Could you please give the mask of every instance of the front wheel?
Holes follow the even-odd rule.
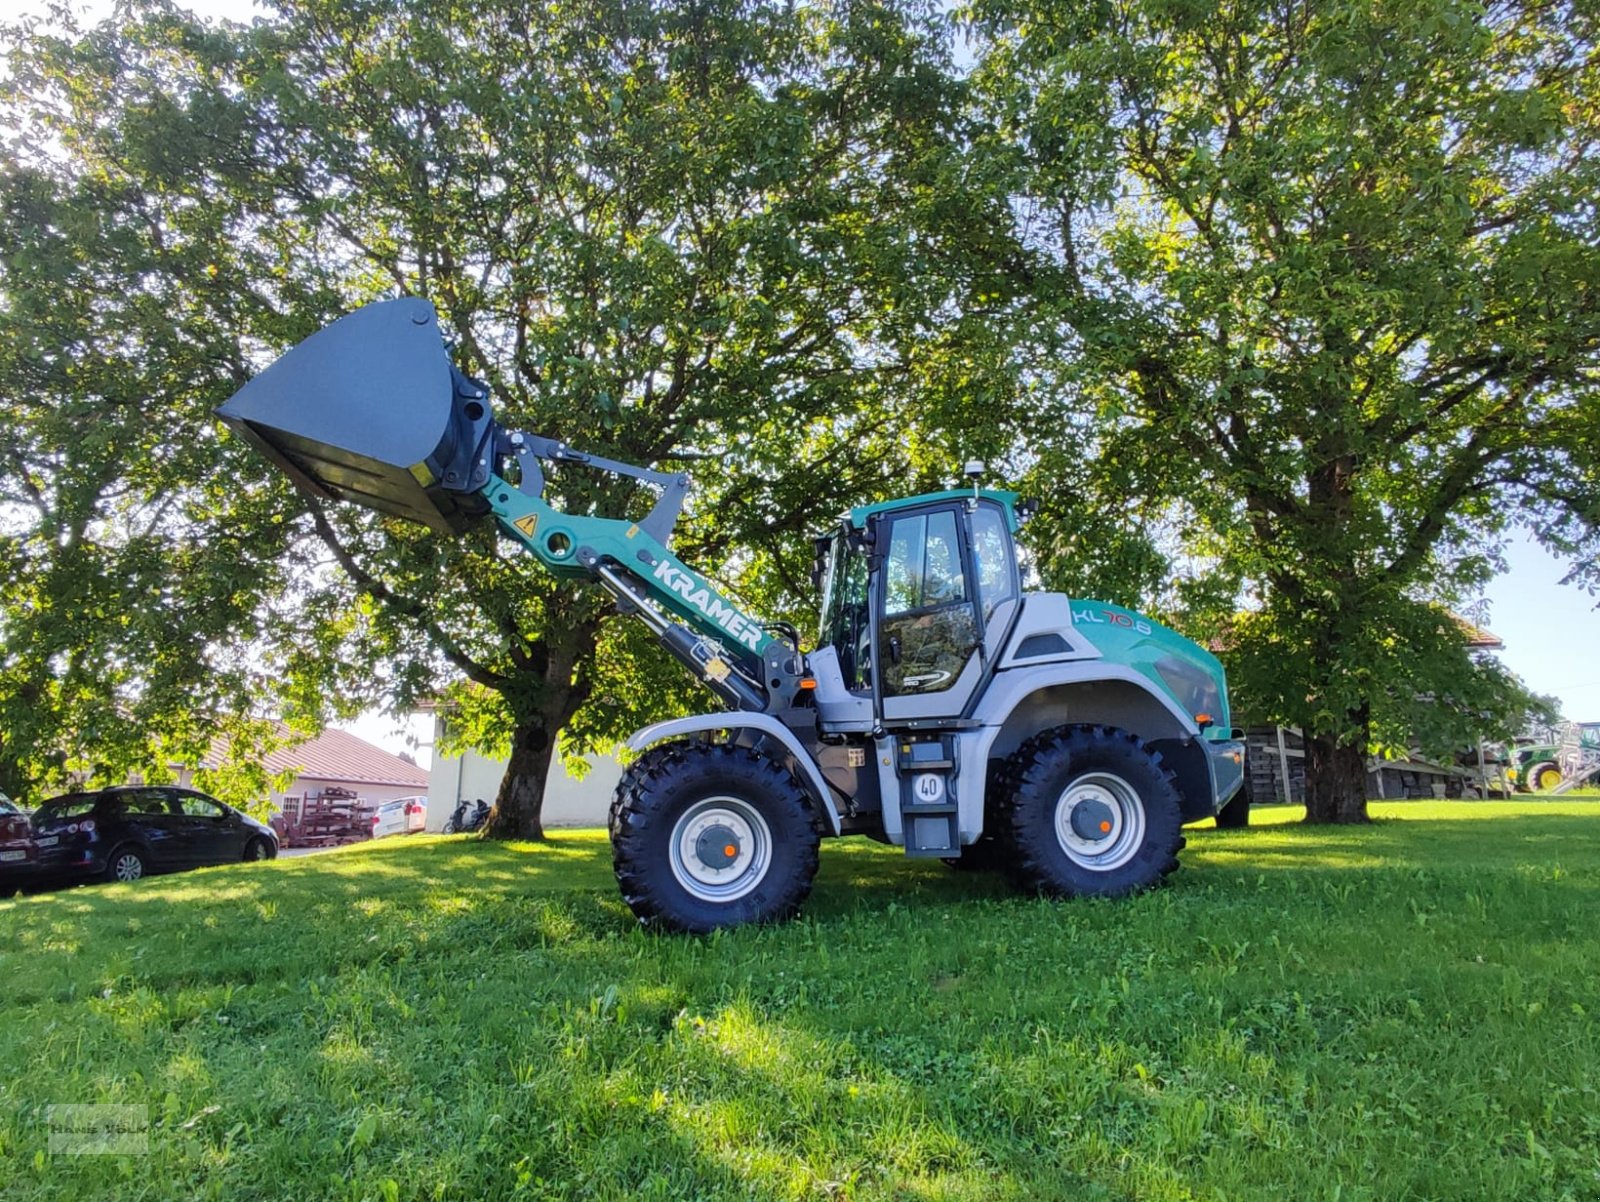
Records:
[[[790,918],[810,892],[819,861],[820,830],[806,794],[789,771],[754,750],[721,744],[673,743],[652,749],[635,761],[619,782],[611,816],[614,867],[625,901],[641,920],[672,930],[700,933],[724,927]]]
[[[274,850],[269,841],[261,837],[255,837],[248,842],[244,851],[244,862],[257,862],[269,860],[274,857]]]
[[[1135,735],[1110,727],[1068,726],[1044,732],[1023,745],[1010,760],[998,801],[1001,837],[1010,844],[1012,869],[1022,887],[1056,897],[1125,895],[1152,887],[1177,868],[1177,853],[1183,846],[1179,798],[1173,776]]]

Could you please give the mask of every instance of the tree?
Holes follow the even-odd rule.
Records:
[[[217,213],[218,285],[234,297],[231,358],[256,366],[346,309],[381,295],[422,294],[438,305],[462,369],[491,383],[501,421],[627,461],[693,467],[698,490],[679,542],[687,559],[726,569],[759,608],[793,606],[804,534],[852,500],[947,476],[951,460],[1007,444],[997,431],[1007,394],[1005,264],[1013,253],[1003,195],[970,168],[962,99],[939,27],[915,2],[792,6],[722,0],[685,5],[613,0],[577,7],[417,0],[361,5],[311,0],[287,4],[250,28],[201,26],[157,4],[77,38],[30,43],[25,55],[52,88],[48,127],[90,132],[64,141],[78,171],[110,178],[134,192]],[[511,760],[490,824],[493,834],[537,837],[544,779],[561,730],[574,750],[603,745],[641,720],[688,704],[690,685],[609,610],[599,590],[561,587],[507,554],[487,526],[456,543],[348,508],[306,505],[291,534],[314,537],[337,565],[306,564],[295,609],[269,630],[264,658],[289,704],[309,713],[323,697],[385,695],[398,706],[445,691],[458,703],[456,729],[481,744],[503,741]],[[610,511],[645,499],[565,471],[550,480],[562,506]],[[269,466],[230,463],[248,491],[299,507]]]
[[[72,782],[119,783],[132,773],[163,780],[177,763],[198,763],[219,734],[227,735],[238,756],[204,782],[227,799],[248,805],[265,795],[257,753],[271,744],[270,726],[251,715],[260,669],[243,650],[272,615],[265,598],[286,587],[285,514],[269,497],[234,494],[229,485],[235,456],[215,438],[209,410],[243,379],[232,334],[229,295],[212,280],[238,257],[204,236],[216,213],[192,206],[179,221],[164,199],[129,188],[123,180],[66,169],[60,149],[29,116],[39,109],[28,93],[48,90],[27,61],[13,54],[0,112],[6,155],[0,162],[0,788],[31,801]],[[71,152],[84,153],[78,129],[60,122],[54,132]]]
[[[1306,729],[1309,822],[1362,821],[1368,747],[1400,738],[1420,699],[1474,686],[1465,644],[1440,604],[1460,600],[1492,573],[1497,536],[1515,521],[1578,561],[1574,576],[1593,586],[1600,515],[1600,408],[1594,395],[1600,342],[1600,167],[1596,13],[1589,5],[1435,0],[1395,7],[1335,0],[1216,3],[1211,0],[978,0],[973,14],[992,40],[981,69],[986,93],[1021,155],[1041,301],[1056,308],[1080,351],[1060,394],[1094,414],[1094,488],[1125,487],[1157,513],[1191,558],[1171,597],[1200,630],[1220,631],[1244,596],[1229,670],[1260,716]],[[1080,445],[1042,453],[1082,458]]]

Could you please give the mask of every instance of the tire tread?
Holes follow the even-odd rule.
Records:
[[[731,922],[692,919],[675,910],[657,883],[658,868],[648,862],[651,838],[661,836],[660,823],[676,821],[658,812],[669,802],[668,792],[689,774],[730,770],[745,774],[768,795],[763,804],[795,806],[789,817],[797,820],[810,837],[788,845],[799,857],[790,870],[787,890],[777,904],[751,918],[738,918],[734,921],[775,922],[792,917],[810,893],[820,862],[821,817],[792,772],[754,749],[718,743],[682,741],[652,747],[637,758],[620,779],[607,816],[613,849],[613,866],[625,902],[644,923],[700,934]],[[767,815],[775,848],[780,838],[775,814]]]
[[[994,803],[998,835],[1009,846],[1011,875],[1022,888],[1065,897],[1074,892],[1054,884],[1052,868],[1045,857],[1048,850],[1026,836],[1024,807],[1033,802],[1030,791],[1045,787],[1051,760],[1064,753],[1075,739],[1085,738],[1113,746],[1120,744],[1145,759],[1177,800],[1176,775],[1163,765],[1161,753],[1149,750],[1141,739],[1127,731],[1106,725],[1075,724],[1045,729],[1027,740],[998,767]],[[1110,889],[1098,895],[1123,895],[1154,887],[1179,868],[1178,854],[1188,842],[1180,831],[1167,846],[1159,851],[1152,878],[1129,886]]]

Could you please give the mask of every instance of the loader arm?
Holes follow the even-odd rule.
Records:
[[[798,648],[773,637],[762,623],[728,599],[711,581],[681,560],[670,550],[670,536],[688,487],[687,475],[671,475],[581,452],[557,441],[523,433],[494,433],[496,469],[479,491],[503,532],[526,548],[551,574],[564,579],[594,579],[614,595],[623,611],[644,621],[666,648],[734,709],[750,711],[772,710],[775,702],[792,702],[793,685],[801,668]],[[572,465],[631,478],[659,487],[662,493],[647,517],[637,521],[565,513],[544,499],[544,464]],[[521,482],[512,485],[501,473],[510,459],[517,464]]]

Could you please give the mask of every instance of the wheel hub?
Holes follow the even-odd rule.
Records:
[[[740,849],[739,836],[730,826],[717,823],[703,830],[696,842],[696,855],[702,865],[715,870],[726,869],[737,861]]]
[[[1093,843],[1109,838],[1114,826],[1113,809],[1098,797],[1088,796],[1079,800],[1071,809],[1070,823],[1073,831],[1080,839]]]
[[[767,822],[753,805],[736,797],[714,797],[692,804],[675,823],[669,846],[670,866],[678,884],[693,896],[703,901],[730,902],[747,895],[764,881],[772,860],[773,840]]]
[[[1055,827],[1058,842],[1068,858],[1081,866],[1098,871],[1110,871],[1130,861],[1143,843],[1145,827],[1144,805],[1138,791],[1122,778],[1109,773],[1093,772],[1077,777],[1063,791],[1056,806]]]

